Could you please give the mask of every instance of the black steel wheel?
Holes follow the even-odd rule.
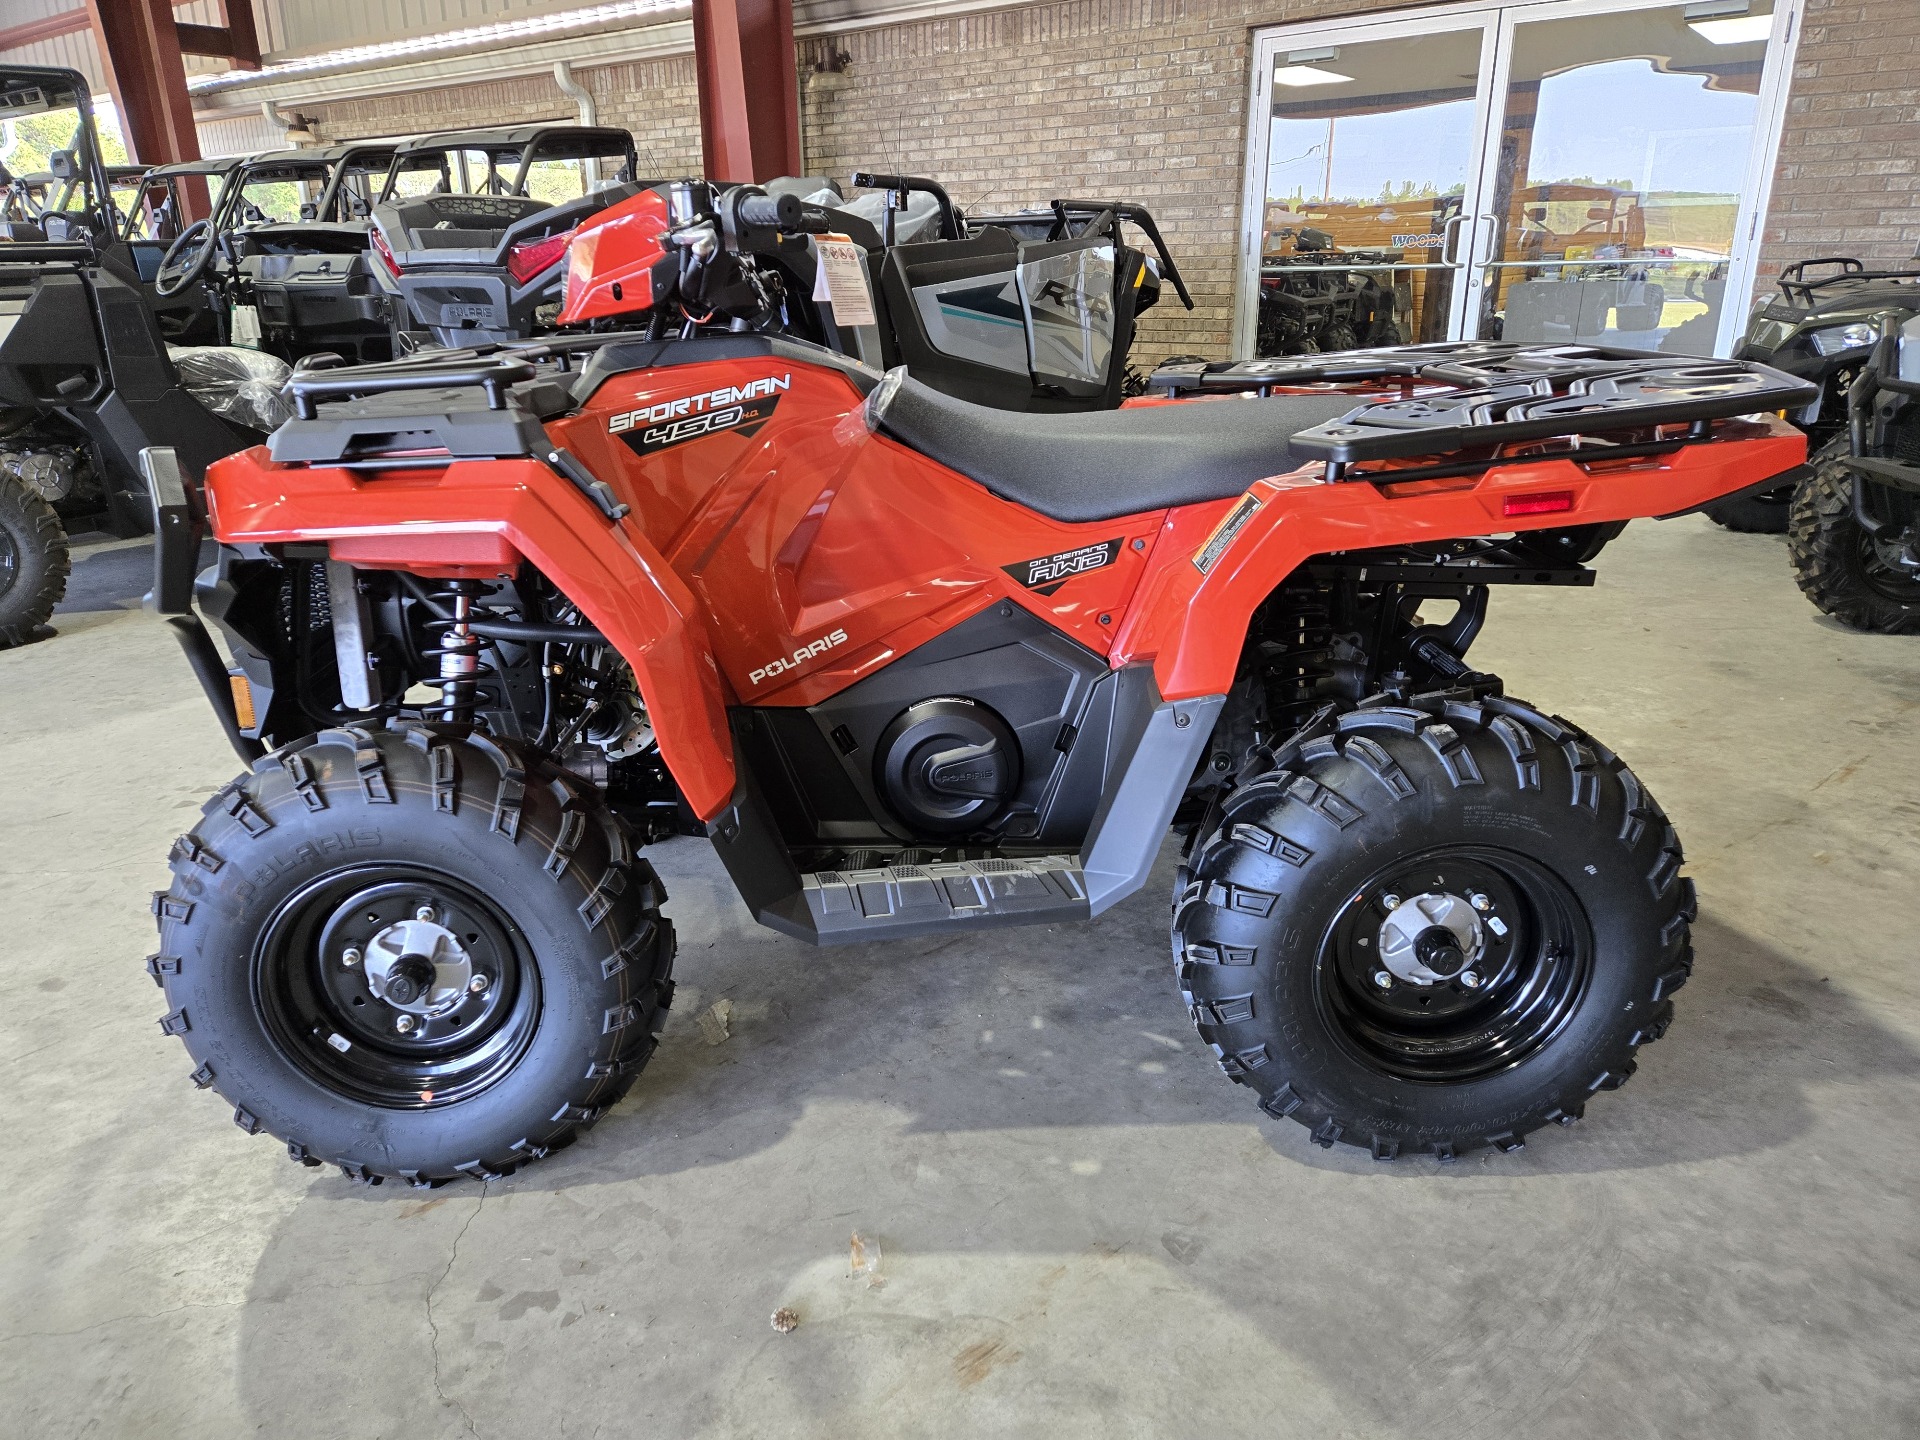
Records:
[[[1393,863],[1349,900],[1327,931],[1316,965],[1317,994],[1326,1028],[1355,1058],[1387,1076],[1418,1082],[1451,1083],[1473,1080],[1523,1062],[1556,1038],[1574,1013],[1587,981],[1593,954],[1592,929],[1571,890],[1551,871],[1515,851],[1483,846],[1455,846]]]
[[[1255,1090],[1265,1111],[1306,1124],[1316,1142],[1367,1145],[1378,1158],[1426,1152],[1448,1159],[1480,1146],[1516,1149],[1533,1128],[1578,1119],[1593,1092],[1618,1087],[1633,1072],[1637,1047],[1663,1034],[1691,965],[1692,884],[1680,875],[1681,849],[1660,809],[1620,760],[1576,728],[1511,699],[1464,700],[1434,696],[1355,709],[1288,743],[1266,764],[1253,765],[1201,826],[1176,883],[1172,932],[1175,967],[1192,1019],[1228,1075]]]
[[[328,1090],[373,1106],[408,1109],[458,1102],[480,1093],[512,1070],[528,1048],[541,1007],[539,972],[526,938],[498,906],[452,876],[405,865],[350,867],[291,896],[265,926],[251,956],[254,1000],[272,1043],[289,1061]]]
[[[1817,464],[1812,476],[1796,489],[1788,531],[1789,554],[1798,586],[1820,610],[1852,628],[1875,633],[1910,634],[1920,630],[1920,570],[1910,564],[1909,541],[1915,520],[1911,499],[1875,486],[1875,513],[1879,518],[1906,522],[1906,532],[1878,539],[1859,523],[1854,514],[1853,493],[1857,480],[1844,453],[1828,455]]]
[[[171,855],[172,884],[154,898],[162,942],[148,969],[167,994],[163,1031],[180,1037],[194,1059],[193,1083],[221,1094],[243,1131],[278,1135],[296,1161],[337,1164],[352,1178],[434,1184],[463,1175],[489,1180],[567,1144],[624,1094],[652,1053],[660,1014],[670,999],[674,939],[658,881],[598,792],[525,748],[440,725],[331,730],[279,752],[218,794]]]
[[[65,592],[70,572],[70,559],[66,534],[52,504],[11,476],[0,475],[0,649],[25,644],[43,636],[45,626]]]

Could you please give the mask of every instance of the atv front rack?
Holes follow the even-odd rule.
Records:
[[[1496,447],[1521,442],[1687,426],[1691,438],[1704,439],[1710,421],[1804,406],[1818,397],[1818,386],[1751,362],[1707,359],[1592,346],[1463,341],[1232,363],[1197,362],[1164,366],[1148,378],[1149,393],[1169,397],[1242,394],[1400,382],[1405,391],[1431,386],[1431,393],[1379,394],[1338,419],[1298,432],[1291,444],[1296,452],[1324,458],[1331,466]]]

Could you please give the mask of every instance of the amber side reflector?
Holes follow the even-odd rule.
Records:
[[[230,687],[235,706],[237,723],[241,729],[254,729],[257,725],[256,710],[249,680],[242,672],[229,671]]]
[[[1503,501],[1503,513],[1507,516],[1519,516],[1562,512],[1574,509],[1574,494],[1570,491],[1555,491],[1505,497]]]

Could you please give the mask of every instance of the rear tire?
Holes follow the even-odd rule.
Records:
[[[51,503],[10,477],[0,476],[0,649],[26,644],[38,638],[65,592],[71,568],[67,536]]]
[[[180,1037],[195,1063],[193,1082],[224,1097],[243,1131],[276,1135],[297,1162],[338,1164],[348,1176],[375,1184],[389,1176],[428,1186],[461,1176],[493,1180],[568,1143],[622,1097],[654,1050],[657,1022],[670,997],[674,931],[657,910],[665,892],[598,793],[520,747],[447,727],[411,724],[327,731],[265,759],[217,795],[171,853],[172,884],[154,897],[162,947],[148,967],[167,995],[162,1030]],[[407,965],[425,965],[409,995],[399,983]]]
[[[1748,495],[1720,501],[1704,507],[1704,513],[1715,523],[1734,532],[1745,533],[1780,534],[1788,532],[1790,513],[1798,486],[1789,484]]]
[[[1819,462],[1812,476],[1799,486],[1791,508],[1788,549],[1798,586],[1820,610],[1853,629],[1874,633],[1910,634],[1920,629],[1920,577],[1893,564],[1853,516],[1853,477],[1845,453]]]
[[[1446,1160],[1484,1145],[1511,1151],[1537,1126],[1575,1121],[1593,1092],[1619,1087],[1633,1072],[1637,1047],[1663,1034],[1691,965],[1692,883],[1680,875],[1681,848],[1659,807],[1621,761],[1574,727],[1506,698],[1467,702],[1433,696],[1354,710],[1289,746],[1227,793],[1176,879],[1173,925],[1174,968],[1197,1029],[1229,1076],[1256,1091],[1266,1112],[1304,1124],[1318,1143],[1368,1146],[1377,1159],[1427,1152]],[[1404,918],[1427,910],[1447,923],[1418,918],[1419,944],[1444,943],[1416,962]]]

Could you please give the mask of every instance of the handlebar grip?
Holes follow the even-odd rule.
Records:
[[[736,214],[741,222],[750,226],[791,231],[800,228],[805,208],[797,195],[785,194],[778,197],[762,195],[744,197],[740,200]]]
[[[913,178],[900,175],[858,171],[851,174],[851,182],[854,187],[863,189],[898,190],[911,188],[909,181]]]

